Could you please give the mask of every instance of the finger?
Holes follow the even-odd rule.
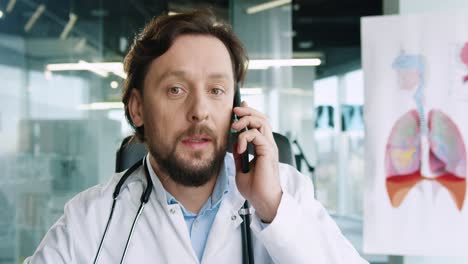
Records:
[[[269,125],[265,121],[265,120],[259,117],[255,116],[244,116],[232,124],[232,128],[239,131],[246,127],[251,129],[253,128],[260,129],[265,128]]]
[[[242,106],[240,107],[235,107],[233,110],[234,112],[239,118],[243,116],[257,116],[262,118],[266,120],[268,120],[268,117],[264,114],[252,108],[247,106],[247,104],[243,102]]]
[[[239,131],[247,127],[247,128],[252,129],[256,129],[258,130],[269,139],[271,143],[274,143],[274,140],[271,128],[267,122],[263,119],[259,117],[255,116],[245,116],[235,122],[231,125],[232,129]]]
[[[256,129],[253,129],[246,131],[239,134],[238,139],[238,143],[237,150],[239,154],[240,154],[247,150],[247,146],[249,142],[253,143],[257,155],[262,155],[266,154],[270,151],[274,151],[275,149],[270,141]]]

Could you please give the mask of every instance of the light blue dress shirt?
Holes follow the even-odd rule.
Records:
[[[208,236],[222,200],[228,191],[229,181],[227,174],[227,168],[228,164],[225,159],[223,166],[222,166],[212,194],[202,207],[198,214],[195,214],[189,211],[173,197],[170,193],[166,191],[167,204],[179,204],[185,220],[193,248],[200,262],[202,258],[205,248]]]

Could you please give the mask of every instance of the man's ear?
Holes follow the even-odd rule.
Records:
[[[144,121],[143,112],[143,103],[142,99],[141,94],[138,90],[134,88],[131,92],[128,109],[129,109],[130,116],[135,127],[139,127],[143,125],[144,124],[143,119]]]

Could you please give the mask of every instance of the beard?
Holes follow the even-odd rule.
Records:
[[[157,163],[160,170],[167,175],[176,183],[188,187],[199,187],[205,184],[210,180],[217,175],[224,161],[227,149],[227,140],[229,133],[229,129],[224,133],[224,137],[221,137],[219,141],[214,132],[206,126],[193,126],[178,135],[172,147],[166,148],[169,150],[165,151],[164,150],[161,143],[165,140],[159,135],[155,136],[158,138],[159,143],[147,139],[149,151]],[[185,137],[196,136],[194,135],[206,134],[211,138],[211,142],[214,146],[214,149],[210,156],[204,160],[201,159],[204,153],[200,151],[193,153],[191,161],[183,159],[176,151],[178,144]]]

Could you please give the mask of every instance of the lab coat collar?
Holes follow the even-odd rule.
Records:
[[[148,165],[148,170],[150,174],[151,179],[153,182],[153,192],[156,196],[157,200],[164,208],[168,208],[168,204],[166,196],[166,192],[161,182],[157,176],[151,165],[148,153],[145,158]]]

